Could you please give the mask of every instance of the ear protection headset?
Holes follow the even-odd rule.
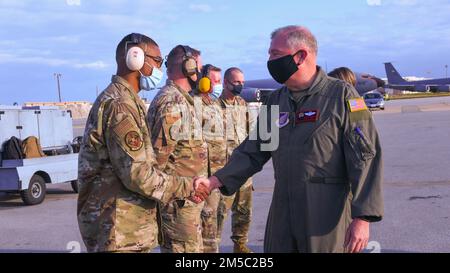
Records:
[[[132,33],[131,36],[131,40],[126,42],[125,47],[126,64],[128,68],[132,71],[137,71],[141,70],[144,65],[145,59],[145,55],[144,50],[137,46],[138,44],[142,43],[142,35],[137,33]],[[136,45],[129,48],[130,44]]]
[[[185,55],[184,55],[182,63],[182,72],[186,77],[190,78],[195,75],[197,74],[198,68],[197,62],[188,46],[180,45],[183,49]]]
[[[211,81],[209,77],[210,71],[212,67],[212,65],[210,64],[206,64],[206,65],[202,67],[201,75],[202,77],[199,82],[199,91],[202,93],[210,93],[211,91]]]

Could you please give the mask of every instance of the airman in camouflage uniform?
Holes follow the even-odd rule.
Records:
[[[124,68],[122,49],[126,49],[125,42],[129,41],[130,36],[126,36],[118,46],[118,76],[112,76],[112,82],[96,100],[89,114],[79,157],[79,192],[77,213],[80,231],[88,252],[150,252],[158,243],[158,214],[159,201],[166,202],[191,196],[193,192],[191,180],[186,178],[167,175],[157,169],[145,116],[145,106],[137,94],[140,73]],[[159,48],[153,40],[142,35],[137,45],[149,55],[160,56]],[[141,70],[145,76],[153,72],[145,65]],[[158,65],[154,60],[149,58],[148,62],[153,69]],[[134,77],[135,81],[131,83],[127,80]]]
[[[211,94],[205,93],[200,93],[197,89],[191,93],[195,99],[202,99],[202,108],[195,108],[201,113],[202,117],[203,135],[208,147],[208,176],[210,176],[224,166],[226,162],[226,141],[224,131],[224,127],[222,110],[216,99]],[[202,231],[204,250],[205,253],[218,253],[219,251],[217,236],[218,226],[217,211],[221,195],[218,189],[212,191],[210,195],[205,201],[205,205],[201,213],[202,223]],[[221,86],[221,69],[207,63],[202,70],[202,76],[208,78],[210,82],[210,92],[215,84]]]
[[[182,67],[186,64],[182,61],[188,58],[194,58],[197,63],[196,71],[200,66],[200,52],[189,47],[177,46],[168,54],[166,65],[168,74],[168,80],[165,86],[160,90],[151,103],[148,114],[150,131],[152,136],[152,142],[160,170],[172,175],[191,177],[207,176],[207,147],[202,135],[201,119],[194,110],[194,99],[189,95],[189,91],[194,87],[197,80],[198,75],[184,73],[185,68],[189,71],[193,67]],[[165,253],[203,252],[202,229],[200,216],[204,203],[196,204],[187,200],[171,202],[162,208],[162,226],[165,242],[161,247],[161,251]]]
[[[247,110],[247,104],[244,99],[239,96],[241,90],[244,83],[244,77],[241,70],[233,67],[227,70],[225,74],[225,78],[224,91],[218,101],[223,110],[226,131],[226,160],[228,160],[236,147],[247,137],[250,125],[249,116]],[[220,242],[224,222],[230,209],[232,210],[232,236],[231,238],[234,243],[234,253],[250,253],[251,251],[246,245],[248,241],[248,235],[251,221],[252,211],[252,191],[253,193],[252,179],[250,178],[236,193],[230,196],[221,195],[218,211],[218,242]]]

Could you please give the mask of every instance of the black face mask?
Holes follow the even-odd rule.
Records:
[[[231,85],[233,88],[231,90],[232,93],[237,96],[238,95],[242,92],[243,86],[244,85],[240,84],[235,85],[231,84]]]
[[[191,90],[193,90],[197,88],[198,88],[198,84],[201,77],[201,75],[199,71],[196,72],[197,77],[197,81],[192,80],[192,78],[191,77],[187,77],[189,83],[191,87]]]
[[[281,84],[284,84],[292,75],[298,71],[298,64],[296,64],[293,57],[301,51],[299,51],[292,55],[288,55],[272,60],[267,61],[267,65],[269,72],[274,80]]]

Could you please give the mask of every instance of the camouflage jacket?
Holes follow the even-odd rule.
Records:
[[[168,81],[166,85],[158,93],[153,100],[150,106],[147,118],[152,138],[152,142],[159,168],[169,174],[191,177],[207,175],[207,147],[202,135],[201,121],[194,108],[194,100],[188,93],[184,91],[172,81]]]
[[[210,176],[221,168],[226,164],[227,152],[227,144],[226,142],[223,118],[223,112],[221,106],[207,95],[200,95],[192,93],[194,100],[202,98],[202,107],[196,110],[201,113],[202,119],[202,132],[208,148],[208,176]]]
[[[175,198],[184,198],[190,196],[193,190],[190,179],[180,177],[168,176],[157,169],[156,164],[145,117],[145,107],[142,101],[124,79],[118,76],[113,76],[111,84],[101,94],[95,102],[90,112],[87,122],[79,156],[79,192],[77,213],[80,231],[89,252],[118,251],[149,251],[157,245],[158,234],[157,211],[159,201],[168,202]]]
[[[222,97],[220,97],[218,101],[223,111],[224,128],[226,129],[226,137],[227,141],[226,145],[227,155],[227,161],[231,156],[232,152],[242,143],[249,133],[249,125],[250,127],[249,115],[247,111],[247,104],[244,99],[239,96],[236,96],[232,99],[227,100]]]

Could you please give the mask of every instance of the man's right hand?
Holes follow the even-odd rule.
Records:
[[[214,189],[222,187],[222,185],[218,178],[214,176],[212,176],[208,178],[210,179],[202,178],[198,178],[195,180],[194,181],[194,189],[195,189],[201,185],[202,185],[206,186],[209,190],[210,191],[214,190]]]
[[[202,202],[209,196],[210,192],[209,187],[208,188],[209,183],[208,179],[200,177],[201,178],[194,178],[193,185],[194,183],[194,188],[195,192],[193,196],[189,197],[188,199],[197,204]]]
[[[188,198],[192,201],[198,204],[205,200],[209,195],[211,191],[222,186],[220,182],[217,177],[213,176],[208,179],[203,177],[196,177],[193,182],[194,184],[195,196]]]

